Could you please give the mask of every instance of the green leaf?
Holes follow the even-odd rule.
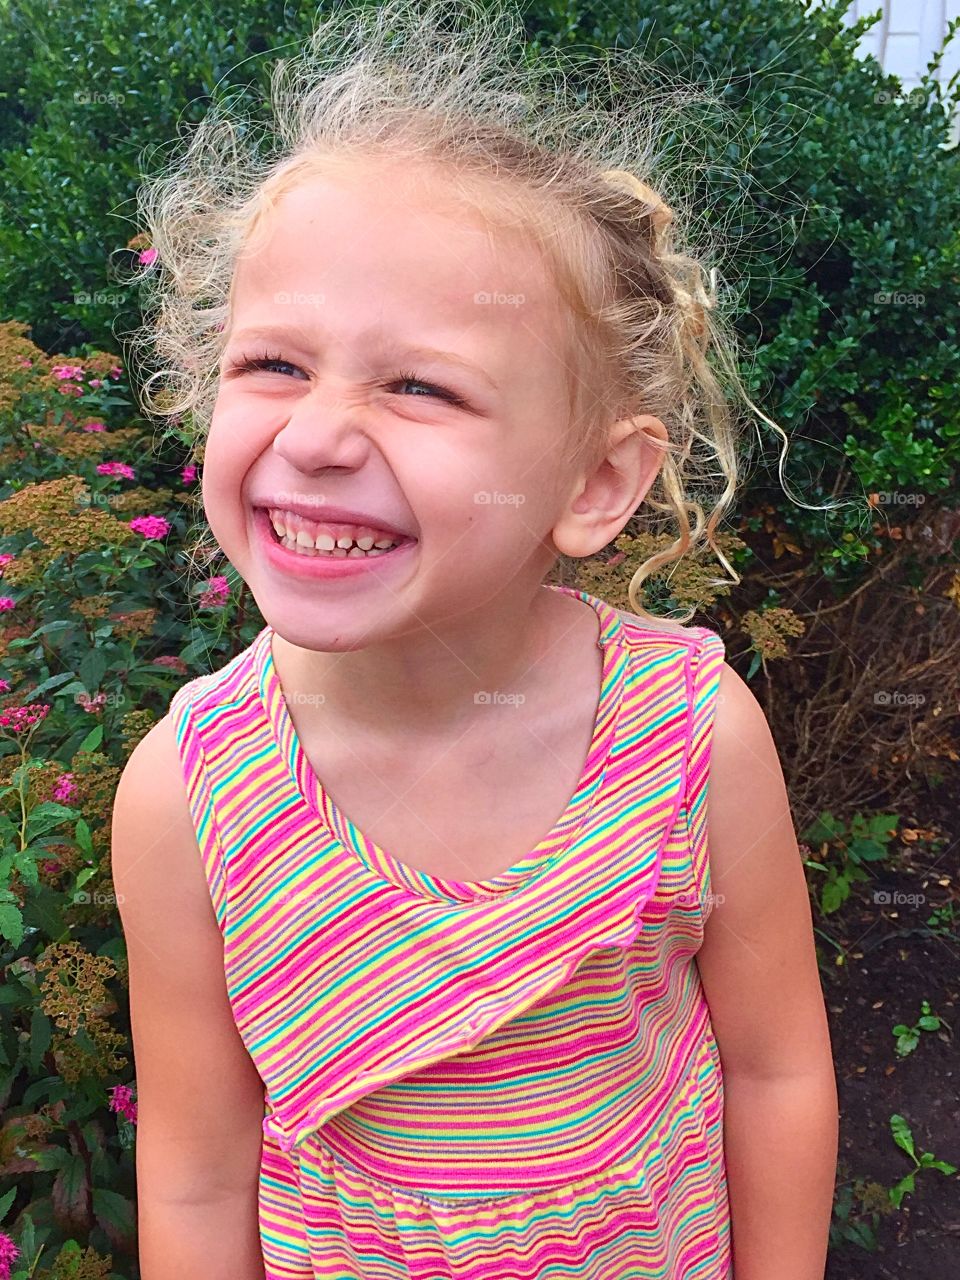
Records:
[[[90,829],[84,818],[79,818],[76,824],[75,831],[75,839],[79,848],[89,857],[93,855],[92,839]]]
[[[838,878],[825,884],[822,891],[821,902],[823,913],[829,914],[837,910],[849,895],[849,885],[842,877]]]
[[[891,1130],[895,1142],[916,1160],[912,1133],[904,1117],[899,1114],[895,1114],[890,1117]]]
[[[57,802],[51,801],[45,801],[34,808],[27,817],[26,834],[27,842],[30,843],[46,832],[54,829],[63,823],[65,819],[73,819],[75,815],[75,810]]]
[[[97,649],[90,649],[80,663],[79,675],[89,693],[95,693],[99,688],[107,667],[106,659],[101,651]]]
[[[895,1207],[899,1208],[906,1193],[912,1193],[915,1185],[915,1171],[911,1171],[900,1182],[890,1189],[889,1195],[891,1201]]]
[[[83,740],[77,750],[81,753],[86,752],[94,752],[100,745],[103,738],[103,725],[98,723]]]
[[[135,1225],[135,1216],[133,1202],[115,1191],[103,1188],[93,1188],[93,1211],[97,1220],[107,1233],[114,1245],[118,1247],[123,1241],[132,1238]]]
[[[17,905],[6,903],[0,903],[0,935],[11,943],[12,947],[19,947],[23,940],[24,932],[22,913]]]
[[[11,1190],[0,1198],[0,1223],[4,1219],[12,1204],[16,1195],[16,1185]]]

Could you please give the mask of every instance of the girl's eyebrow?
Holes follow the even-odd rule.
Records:
[[[377,341],[384,352],[407,356],[417,359],[442,361],[460,367],[466,372],[482,378],[493,390],[499,390],[499,385],[482,367],[455,353],[417,344],[407,343],[375,326],[358,334],[358,339],[371,339]],[[311,337],[307,330],[295,325],[259,325],[239,329],[230,335],[230,341],[248,341],[257,339],[277,341],[293,340],[301,344],[303,350],[309,350]]]

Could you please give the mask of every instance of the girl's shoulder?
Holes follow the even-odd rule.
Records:
[[[266,626],[243,650],[217,668],[186,681],[177,688],[170,701],[169,710],[177,717],[189,707],[195,710],[248,698],[257,676],[258,658],[262,644],[266,641]]]

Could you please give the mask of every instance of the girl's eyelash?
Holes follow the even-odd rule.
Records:
[[[467,404],[460,396],[446,388],[424,381],[412,373],[401,371],[394,381],[398,383],[408,382],[431,390],[437,393],[438,398],[442,399],[455,406],[463,407]],[[264,369],[274,365],[283,365],[289,368],[298,368],[278,355],[265,353],[259,356],[240,358],[232,367],[232,372]]]

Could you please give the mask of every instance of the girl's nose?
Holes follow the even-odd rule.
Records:
[[[370,449],[370,441],[363,427],[364,410],[361,406],[341,404],[318,388],[299,401],[273,439],[272,449],[303,474],[331,468],[356,469],[362,465]]]

